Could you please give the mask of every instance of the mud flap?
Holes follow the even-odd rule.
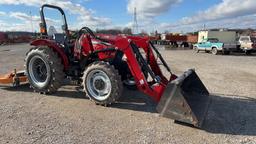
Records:
[[[166,89],[157,107],[157,111],[159,112],[161,116],[173,119],[177,121],[194,125],[196,127],[201,127],[207,112],[208,111],[209,101],[210,100],[208,91],[194,70],[190,70],[186,71],[183,75],[179,77],[167,85]]]

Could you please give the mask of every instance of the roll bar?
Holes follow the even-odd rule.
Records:
[[[44,4],[40,9],[40,14],[41,20],[40,27],[42,35],[48,35],[47,32],[47,26],[45,17],[44,13],[44,9],[47,8],[55,9],[59,11],[61,13],[64,25],[63,23],[62,28],[64,30],[66,35],[69,35],[68,26],[65,13],[64,13],[63,9],[57,6],[46,4]]]

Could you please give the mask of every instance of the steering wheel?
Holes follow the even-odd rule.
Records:
[[[83,33],[84,35],[84,32],[90,33],[88,34],[94,38],[97,38],[93,31],[89,28],[88,27],[84,27],[80,29],[78,33],[78,37],[80,37]]]
[[[78,33],[78,38],[83,34],[85,33],[83,32],[89,33],[89,35],[98,40],[102,41],[104,45],[104,43],[109,43],[109,41],[105,39],[99,37],[95,35],[93,31],[89,28],[88,27],[84,27],[80,29]]]

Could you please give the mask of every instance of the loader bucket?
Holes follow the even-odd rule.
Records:
[[[159,112],[161,116],[173,119],[179,122],[188,123],[186,124],[191,124],[196,127],[201,127],[202,124],[206,114],[208,110],[209,100],[209,93],[208,91],[194,70],[189,70],[184,73],[184,74],[168,84],[164,93],[161,98],[159,103],[157,107],[157,111]]]

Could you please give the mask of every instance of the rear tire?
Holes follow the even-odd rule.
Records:
[[[252,52],[250,51],[246,51],[245,54],[247,55],[251,55]]]
[[[122,93],[123,89],[122,80],[121,82],[121,77],[116,69],[111,65],[105,62],[95,62],[88,66],[84,72],[83,81],[83,86],[87,96],[97,104],[101,105],[106,106],[110,105],[115,102],[119,99]]]
[[[65,79],[64,67],[61,61],[61,60],[55,52],[51,49],[47,47],[39,47],[35,48],[32,48],[27,54],[25,61],[25,66],[26,74],[28,78],[28,80],[32,88],[37,92],[45,94],[50,94],[55,92],[61,87],[64,77]]]
[[[230,55],[230,51],[223,51],[223,54],[226,55]]]
[[[217,55],[218,55],[218,51],[217,48],[212,48],[212,54]]]

